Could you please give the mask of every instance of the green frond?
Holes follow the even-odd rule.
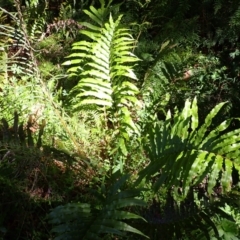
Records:
[[[137,184],[144,178],[150,179],[154,175],[158,173],[158,177],[155,182],[154,188],[156,192],[163,184],[168,187],[173,187],[177,189],[181,181],[182,195],[186,196],[191,186],[195,186],[203,181],[203,179],[208,178],[208,184],[207,188],[210,196],[211,194],[218,181],[219,181],[224,192],[229,192],[231,189],[232,170],[234,166],[239,172],[240,131],[239,129],[232,131],[226,132],[232,120],[230,119],[223,122],[210,132],[208,130],[211,126],[212,120],[224,105],[225,103],[218,104],[207,116],[203,125],[198,127],[197,99],[194,99],[192,103],[187,99],[185,106],[181,113],[176,113],[174,117],[174,122],[171,126],[169,123],[169,118],[161,125],[156,126],[152,134],[149,135],[150,144],[146,149],[152,162],[145,169],[140,172]]]
[[[54,239],[101,239],[102,234],[112,234],[122,236],[124,236],[124,232],[131,232],[146,237],[142,232],[131,226],[123,220],[138,219],[145,221],[142,217],[133,213],[127,211],[125,210],[131,206],[146,206],[146,204],[141,200],[137,198],[140,194],[140,190],[134,189],[120,191],[120,188],[124,185],[129,178],[129,175],[124,175],[111,186],[107,192],[101,192],[96,195],[100,201],[100,203],[98,207],[83,203],[71,203],[64,206],[60,206],[52,210],[49,216],[50,222],[53,226],[52,231],[58,236]]]
[[[210,113],[209,113],[205,119],[205,122],[200,128],[197,132],[196,137],[195,144],[200,144],[202,141],[207,130],[210,126],[212,122],[212,120],[217,114],[220,110],[226,103],[221,103],[219,104],[212,109]]]
[[[102,23],[104,13],[103,9],[96,9],[92,6],[90,10],[85,12],[91,19],[100,26],[86,23],[82,24],[89,28],[80,32],[88,37],[93,41],[82,41],[74,43],[72,48],[74,52],[67,58],[71,59],[67,61],[63,65],[70,65],[69,72],[75,74],[81,70],[79,77],[81,78],[78,84],[74,88],[71,92],[85,92],[76,95],[76,98],[80,100],[78,106],[82,100],[86,104],[86,96],[90,103],[97,102],[98,99],[103,101],[99,105],[104,104],[103,100],[109,100],[114,99],[119,96],[120,98],[127,97],[129,100],[128,95],[133,96],[138,92],[137,88],[125,79],[123,85],[127,91],[124,91],[124,87],[118,88],[117,92],[114,92],[114,86],[119,84],[122,77],[137,79],[129,63],[133,63],[139,60],[131,53],[132,45],[134,41],[127,29],[119,28],[120,21],[122,16],[119,16],[115,22],[110,14],[108,22]],[[110,83],[110,88],[104,89]],[[137,100],[132,98],[134,103]],[[92,82],[94,79],[94,85]],[[111,87],[112,91],[109,90]]]
[[[99,112],[104,114],[105,118],[113,119],[117,123],[112,135],[116,138],[112,141],[117,145],[112,152],[121,151],[125,157],[128,153],[127,141],[135,134],[140,134],[138,128],[132,119],[132,113],[131,109],[135,109],[140,105],[137,96],[139,91],[132,81],[138,80],[133,70],[134,64],[140,60],[131,52],[135,42],[129,30],[120,26],[122,15],[117,16],[115,20],[105,5],[101,3],[101,8],[96,9],[92,6],[89,10],[84,11],[90,18],[93,22],[81,24],[87,28],[80,32],[88,39],[74,43],[72,48],[73,53],[68,56],[66,61],[63,65],[69,66],[68,72],[70,76],[77,76],[79,80],[75,87],[70,92],[74,99],[72,102],[74,111],[86,105],[96,105]]]

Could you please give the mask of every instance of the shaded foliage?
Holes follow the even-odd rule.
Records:
[[[147,236],[153,239],[239,239],[240,230],[239,195],[239,105],[239,0],[208,0],[196,1],[186,0],[140,1],[130,0],[114,1],[30,0],[24,1],[1,1],[0,26],[0,98],[1,102],[0,151],[0,212],[0,239],[141,239]],[[50,217],[51,226],[46,218],[48,211]],[[69,65],[68,71],[62,64]],[[135,188],[139,183],[143,188]],[[69,75],[75,75],[70,80]]]

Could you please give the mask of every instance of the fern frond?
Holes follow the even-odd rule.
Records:
[[[120,23],[122,15],[116,17],[116,21],[109,12],[109,3],[105,8],[104,1],[101,1],[101,9],[96,9],[92,6],[84,12],[92,19],[91,23],[81,23],[87,28],[80,32],[88,39],[74,43],[72,48],[74,52],[69,56],[67,61],[62,65],[69,65],[68,71],[71,77],[73,75],[79,78],[78,84],[69,92],[73,95],[72,107],[76,110],[85,106],[95,105],[104,116],[110,119],[114,119],[115,127],[112,134],[116,139],[112,140],[118,146],[111,152],[115,152],[119,149],[125,157],[128,154],[126,141],[129,141],[132,134],[139,134],[138,128],[132,119],[132,112],[140,105],[137,96],[140,90],[130,81],[136,81],[137,78],[133,70],[134,64],[139,60],[132,52],[132,48],[135,42],[128,29],[121,27]]]
[[[186,101],[185,106],[182,112],[175,114],[174,122],[171,126],[168,120],[161,126],[156,127],[150,136],[150,146],[147,148],[151,162],[148,167],[140,172],[139,182],[145,177],[149,179],[156,173],[161,172],[155,183],[154,189],[158,190],[163,183],[169,187],[175,186],[176,189],[182,181],[182,195],[186,196],[190,187],[200,183],[204,178],[208,177],[207,189],[210,196],[218,180],[221,185],[224,193],[231,190],[232,170],[234,166],[240,172],[239,152],[240,150],[240,130],[225,132],[230,124],[232,119],[225,121],[210,132],[208,130],[211,125],[212,120],[221,109],[225,103],[218,104],[207,116],[203,125],[198,127],[197,100],[195,99],[191,104],[189,100]]]
[[[109,21],[103,24],[101,19],[103,19],[104,11],[100,9],[97,10],[92,6],[89,11],[85,11],[93,21],[97,23],[98,26],[88,23],[84,23],[82,24],[88,28],[86,30],[82,30],[81,33],[85,35],[93,41],[81,41],[73,44],[73,51],[77,51],[69,56],[70,60],[65,62],[64,65],[70,65],[69,72],[78,75],[79,70],[81,72],[79,76],[81,79],[71,92],[84,92],[84,94],[81,93],[76,96],[79,100],[79,103],[75,108],[87,103],[96,103],[98,99],[104,100],[108,102],[105,106],[111,106],[114,99],[126,97],[131,102],[136,102],[136,98],[129,98],[128,95],[134,96],[138,90],[135,86],[125,80],[122,84],[122,77],[126,77],[132,79],[137,79],[132,69],[128,63],[133,63],[139,60],[131,52],[132,45],[134,41],[127,29],[119,28],[120,21],[122,16],[119,16],[115,22],[110,14]],[[88,96],[88,102],[85,101],[85,96]],[[118,87],[119,83],[122,87]],[[117,89],[113,87],[117,85]],[[128,91],[124,91],[125,88]]]
[[[123,176],[111,186],[107,192],[102,192],[98,194],[100,202],[99,207],[93,206],[89,204],[79,203],[73,203],[58,207],[52,210],[49,216],[51,222],[54,226],[52,230],[57,234],[57,239],[101,239],[102,234],[111,234],[123,236],[126,231],[141,235],[146,237],[142,232],[129,225],[125,220],[132,219],[143,219],[142,217],[130,212],[126,211],[126,207],[135,206],[145,206],[145,203],[137,198],[140,192],[139,190],[126,190],[120,191],[120,188],[125,184],[129,177],[129,175]]]

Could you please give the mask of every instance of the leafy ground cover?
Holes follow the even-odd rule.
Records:
[[[240,169],[239,152],[240,148],[239,111],[239,24],[240,8],[239,1],[193,1],[189,0],[139,1],[40,1],[0,0],[0,119],[0,239],[196,239],[240,239],[240,192],[239,177]]]

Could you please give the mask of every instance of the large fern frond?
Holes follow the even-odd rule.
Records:
[[[121,28],[119,24],[122,16],[119,16],[115,22],[112,16],[109,16],[109,20],[105,23],[101,20],[104,18],[106,11],[104,8],[96,9],[92,5],[90,11],[86,10],[84,11],[96,24],[86,22],[82,23],[87,29],[80,31],[90,39],[90,41],[83,40],[72,45],[74,53],[69,56],[70,60],[65,62],[64,65],[70,65],[69,72],[73,75],[77,75],[79,78],[79,83],[72,89],[72,93],[76,93],[75,103],[74,108],[78,108],[83,105],[88,104],[95,104],[99,106],[112,107],[114,101],[118,104],[123,104],[126,102],[130,102],[134,103],[137,99],[133,96],[139,91],[136,87],[128,81],[123,81],[123,77],[137,80],[130,64],[139,60],[137,57],[131,53],[131,51],[134,40],[128,32],[128,29]]]
[[[75,75],[79,80],[77,85],[71,91],[72,95],[72,106],[75,111],[87,106],[96,106],[97,110],[104,114],[104,118],[113,123],[112,132],[113,139],[114,145],[112,153],[120,150],[123,155],[127,156],[127,142],[133,134],[139,134],[139,130],[133,120],[133,113],[140,104],[137,97],[139,91],[132,81],[138,80],[133,70],[133,66],[139,59],[131,52],[135,41],[129,33],[128,29],[121,27],[120,23],[122,16],[118,16],[115,21],[109,11],[109,6],[104,7],[104,1],[100,0],[101,8],[96,10],[92,5],[89,10],[83,11],[90,17],[91,21],[82,23],[87,29],[81,31],[88,39],[73,43],[73,49],[74,53],[67,58],[71,59],[63,63],[70,66],[69,71],[70,75]],[[109,18],[106,21],[106,14]]]
[[[135,197],[139,196],[140,190],[126,190],[120,191],[120,189],[126,182],[130,175],[125,175],[113,184],[106,193],[102,192],[97,194],[100,201],[99,206],[91,206],[90,204],[80,203],[71,203],[64,206],[60,206],[52,210],[50,214],[50,221],[54,226],[52,231],[58,235],[55,239],[95,239],[93,240],[101,239],[102,234],[119,235],[124,237],[124,232],[131,232],[145,236],[140,231],[130,226],[126,221],[130,219],[143,219],[143,218],[126,210],[127,207],[134,206],[145,206],[145,202]]]
[[[147,149],[151,162],[144,170],[140,172],[140,176],[139,181],[145,177],[149,180],[155,173],[158,176],[153,189],[158,190],[163,183],[168,187],[173,187],[178,190],[181,181],[182,196],[186,196],[190,187],[199,184],[205,179],[207,183],[207,187],[209,195],[211,194],[218,181],[221,185],[223,193],[231,190],[232,184],[232,170],[234,166],[240,174],[240,163],[239,159],[240,143],[240,129],[227,132],[227,129],[230,124],[232,119],[228,119],[212,130],[209,130],[213,119],[225,103],[218,104],[207,116],[203,125],[199,126],[197,102],[196,97],[192,103],[187,99],[184,109],[181,113],[176,113],[173,118],[173,125],[170,113],[170,111],[166,120],[162,125],[160,124],[153,130],[149,137],[150,143]]]

